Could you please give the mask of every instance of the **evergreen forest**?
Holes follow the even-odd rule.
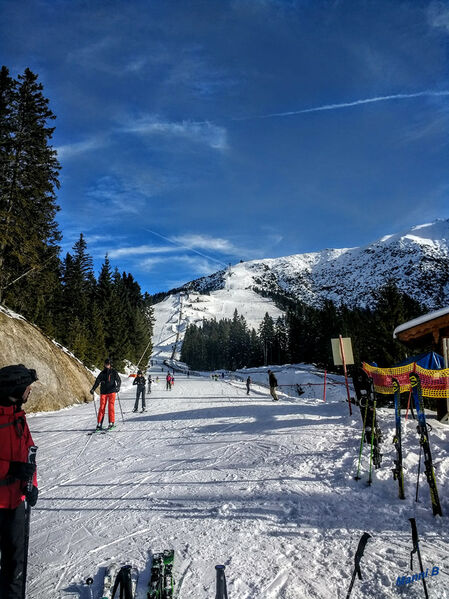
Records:
[[[131,274],[115,270],[106,256],[98,277],[94,273],[92,257],[88,254],[86,240],[81,232],[73,250],[62,258],[60,244],[62,237],[56,220],[60,165],[51,143],[54,128],[52,124],[55,118],[37,75],[27,68],[17,79],[12,78],[7,67],[3,66],[0,72],[0,303],[19,313],[38,326],[49,336],[68,348],[89,367],[96,366],[101,367],[107,355],[120,370],[126,360],[136,363],[145,351],[145,358],[151,354],[152,310],[149,296],[143,293]]]
[[[279,295],[272,296],[276,304],[285,312],[285,316],[274,321],[267,312],[258,330],[249,329],[244,317],[235,312],[232,320],[205,320],[201,326],[188,325],[180,358],[192,368],[198,370],[233,369],[273,364],[300,363],[310,363],[334,370],[330,339],[337,338],[341,334],[352,339],[355,364],[363,361],[374,362],[381,366],[391,366],[406,358],[406,348],[392,338],[392,332],[397,325],[423,314],[427,309],[398,289],[394,281],[389,281],[375,292],[373,308],[349,308],[343,305],[337,306],[331,301],[325,301],[320,308],[313,308],[291,298]]]

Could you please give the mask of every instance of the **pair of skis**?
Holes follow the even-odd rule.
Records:
[[[382,435],[377,423],[376,403],[376,397],[373,389],[373,385],[372,381],[362,369],[359,369],[353,379],[357,400],[361,413],[363,424],[358,463],[357,472],[354,480],[360,480],[360,469],[363,447],[365,443],[370,446],[369,477],[367,483],[369,486],[372,482],[372,474],[373,464],[376,469],[381,466],[382,458],[380,451],[380,445],[382,442]]]
[[[426,420],[420,378],[417,373],[410,373],[409,377],[411,385],[413,398],[418,421],[417,431],[420,436],[420,448],[416,500],[418,496],[418,491],[421,460],[421,453],[424,453],[424,458],[425,472],[430,492],[433,514],[442,516],[442,512],[433,465],[428,432],[428,426]],[[399,499],[405,499],[403,466],[402,461],[401,415],[400,392],[400,386],[397,380],[393,378],[394,401],[395,407],[396,431],[393,440],[397,453],[397,457],[394,462],[396,466],[392,469],[394,480],[398,480]]]
[[[120,565],[116,563],[113,563],[105,570],[102,599],[112,599],[117,596],[123,599],[134,599],[139,575],[137,568],[130,565]],[[120,593],[117,595],[117,591]]]
[[[147,596],[148,599],[172,599],[174,590],[173,568],[174,558],[174,550],[166,550],[165,552],[159,553],[153,555],[150,579]]]
[[[120,597],[120,599],[134,599],[136,595],[136,590],[139,574],[137,568],[130,565],[120,565],[117,563],[111,563],[105,571],[104,577],[102,599],[112,599]],[[173,574],[174,550],[167,550],[163,552],[153,555],[150,580],[149,582],[147,595],[148,599],[173,599],[174,583]],[[91,578],[89,581],[91,585]]]

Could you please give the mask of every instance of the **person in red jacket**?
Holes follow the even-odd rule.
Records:
[[[28,452],[30,447],[34,445],[22,406],[29,398],[32,383],[37,380],[36,371],[19,364],[0,368],[0,550],[1,554],[0,571],[0,598],[21,599],[24,585],[23,574],[25,561],[26,535],[26,517],[25,500],[29,506],[35,506],[38,494],[35,463],[28,463]],[[32,480],[31,490],[27,491],[27,484]]]

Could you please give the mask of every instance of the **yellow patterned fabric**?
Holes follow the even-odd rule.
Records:
[[[393,389],[392,378],[396,378],[400,386],[400,391],[405,392],[410,391],[409,373],[416,372],[420,377],[423,396],[437,398],[449,399],[449,369],[435,370],[431,370],[425,369],[415,363],[408,364],[404,366],[389,368],[378,368],[363,362],[363,369],[373,380],[375,391],[382,394],[393,394]]]

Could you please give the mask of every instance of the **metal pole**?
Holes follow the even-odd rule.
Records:
[[[121,405],[119,392],[117,392],[117,397],[121,413],[123,424],[125,421]]]
[[[26,587],[27,567],[28,559],[29,539],[30,525],[31,507],[27,501],[25,517],[24,551],[24,558],[22,574],[22,599],[26,599]],[[30,446],[28,452],[28,463],[36,464],[36,454],[38,447],[36,446]],[[34,473],[27,482],[27,493],[32,492],[33,485]]]
[[[416,493],[415,502],[418,502],[419,486],[420,473],[421,461],[422,446],[420,443],[419,459],[418,466],[418,470],[416,488]]]
[[[349,386],[347,372],[345,357],[343,345],[343,340],[342,335],[339,335],[340,346],[340,350],[342,359],[345,378],[347,393],[348,402],[349,410],[350,415],[352,415],[352,410],[350,396]]]
[[[419,546],[419,542],[417,529],[416,522],[415,518],[408,518],[411,524],[412,532],[413,549],[411,552],[411,558],[410,569],[413,570],[413,554],[416,552],[418,556],[419,564],[422,574],[424,572],[420,550]],[[426,582],[423,575],[422,580],[424,590],[425,598],[428,599],[428,594]]]
[[[226,584],[225,569],[225,565],[215,565],[216,575],[216,594],[215,599],[228,599]]]
[[[327,374],[327,370],[325,370],[324,373],[324,384],[323,399],[324,403],[326,400],[326,390]]]
[[[93,400],[95,411],[96,417],[97,422],[98,420],[98,413],[96,405],[95,396],[95,392],[93,395]]]

